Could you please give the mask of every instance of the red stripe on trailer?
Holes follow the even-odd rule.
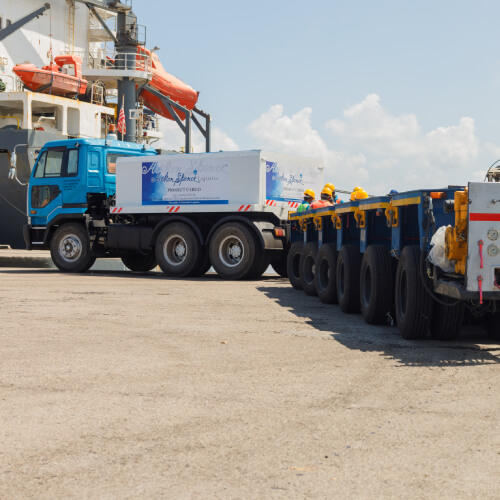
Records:
[[[120,213],[123,209],[123,207],[121,207],[118,209],[118,213]]]
[[[238,210],[238,211],[242,211],[242,210],[244,206],[245,205],[241,205]]]
[[[500,221],[500,214],[484,213],[470,213],[470,221]]]
[[[245,209],[245,211],[248,211],[250,209],[251,205],[247,205]]]
[[[175,213],[179,211],[180,207],[181,206],[177,206],[174,212],[175,212]]]

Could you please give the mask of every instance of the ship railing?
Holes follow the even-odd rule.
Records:
[[[139,71],[148,73],[152,73],[152,65],[150,55],[142,53],[132,52],[126,52],[106,51],[98,48],[98,50],[89,52],[73,53],[82,57],[84,65],[89,69],[98,70],[116,70]]]
[[[20,80],[12,75],[9,75],[4,73],[0,73],[0,78],[4,83],[6,87],[4,92],[18,92],[22,91],[22,84]]]

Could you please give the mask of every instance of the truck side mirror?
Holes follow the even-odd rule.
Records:
[[[14,180],[16,177],[16,166],[17,156],[14,150],[10,154],[10,168],[8,176],[8,178]]]

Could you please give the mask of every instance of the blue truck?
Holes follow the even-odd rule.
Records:
[[[119,257],[131,271],[146,272],[159,265],[165,275],[175,277],[200,276],[212,266],[223,279],[250,279],[259,277],[270,264],[281,276],[286,274],[287,231],[287,215],[300,201],[304,183],[317,183],[322,173],[321,161],[261,151],[247,151],[189,154],[159,154],[150,147],[109,139],[76,139],[48,142],[40,151],[29,181],[27,206],[29,223],[24,227],[24,239],[28,249],[50,249],[52,261],[63,272],[86,272],[98,258]],[[15,158],[13,158],[11,177],[15,177]]]
[[[421,339],[430,334],[438,340],[449,340],[457,336],[463,323],[465,311],[472,317],[481,318],[489,334],[496,339],[500,338],[500,213],[500,171],[488,172],[488,180],[498,182],[470,183],[466,186],[453,186],[442,189],[424,189],[368,198],[302,212],[290,213],[290,247],[287,258],[288,277],[292,286],[310,295],[317,295],[323,303],[338,304],[344,313],[361,313],[368,324],[381,324],[395,320],[402,336],[407,339]]]

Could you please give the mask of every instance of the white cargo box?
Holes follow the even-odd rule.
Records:
[[[112,213],[168,213],[269,211],[275,213],[279,218],[286,219],[289,211],[294,210],[303,198],[305,188],[322,189],[322,161],[257,150],[248,151],[169,155],[121,158],[117,159],[116,188],[116,205]]]

